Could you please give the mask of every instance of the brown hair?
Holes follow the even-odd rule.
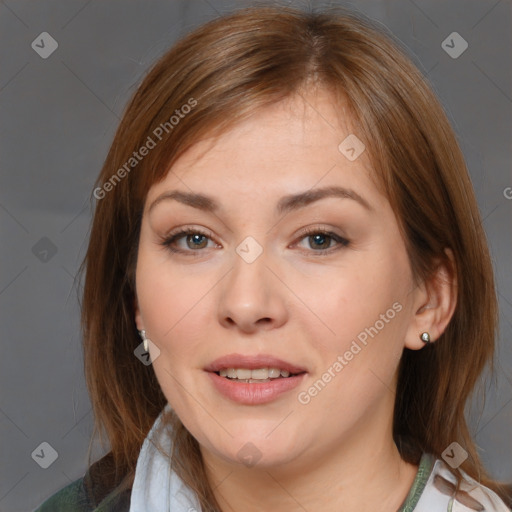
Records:
[[[108,434],[117,477],[124,476],[124,486],[131,486],[141,444],[166,401],[151,366],[144,366],[132,353],[140,343],[134,320],[135,271],[140,224],[145,198],[150,186],[164,178],[173,162],[199,139],[215,130],[217,134],[259,109],[300,92],[313,83],[326,87],[348,103],[355,132],[366,146],[377,179],[393,207],[403,234],[416,280],[429,279],[439,262],[446,262],[445,247],[453,251],[457,284],[457,307],[445,332],[435,343],[417,351],[405,349],[399,367],[394,418],[394,439],[404,460],[417,464],[423,451],[441,458],[441,453],[455,440],[470,454],[460,468],[507,500],[504,487],[490,478],[482,464],[464,416],[464,407],[486,364],[493,364],[497,319],[497,306],[492,267],[478,208],[463,157],[443,109],[419,71],[405,55],[398,42],[363,17],[338,9],[319,13],[269,6],[241,10],[203,25],[178,42],[148,73],[127,107],[102,170],[94,194],[98,198],[84,267],[86,271],[83,305],[83,326],[86,377],[96,419],[95,432]],[[175,449],[172,462],[181,479],[198,493],[203,510],[218,510],[204,470],[198,443],[173,415]],[[144,158],[129,159],[151,139],[155,144]]]

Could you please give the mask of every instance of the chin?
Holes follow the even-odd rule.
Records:
[[[258,432],[253,435],[235,436],[222,446],[218,445],[218,440],[212,440],[212,449],[218,456],[230,464],[236,464],[251,468],[257,467],[261,469],[268,469],[293,463],[296,458],[300,455],[300,450],[297,443],[293,442],[293,437],[289,435],[275,436],[275,438],[265,437],[270,430],[265,430],[264,434]]]

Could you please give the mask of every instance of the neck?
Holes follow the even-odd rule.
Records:
[[[333,443],[323,445],[312,453],[305,453],[285,464],[249,468],[228,462],[202,450],[208,477],[218,503],[224,512],[254,512],[264,510],[283,512],[292,510],[314,512],[318,511],[327,512],[360,512],[366,510],[379,510],[383,512],[396,512],[404,501],[413,483],[418,467],[403,461],[392,438],[392,414],[387,413],[384,423],[363,418],[344,438]]]

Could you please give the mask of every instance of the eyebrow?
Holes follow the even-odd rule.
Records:
[[[368,210],[373,212],[373,209],[368,202],[360,195],[353,190],[337,186],[312,189],[301,193],[288,195],[281,198],[278,202],[276,208],[277,214],[282,215],[291,211],[297,210],[322,199],[335,197],[354,200]],[[175,200],[183,204],[208,212],[217,212],[220,208],[220,204],[213,198],[204,194],[175,191],[168,191],[157,197],[150,206],[148,210],[148,215],[159,204],[164,201]]]

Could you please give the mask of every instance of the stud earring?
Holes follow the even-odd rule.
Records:
[[[140,330],[139,333],[140,336],[143,341],[144,351],[147,352],[148,352],[148,340],[146,336],[146,331],[144,330]]]
[[[427,332],[423,332],[420,336],[420,338],[426,345],[430,343],[431,341],[430,334]]]

